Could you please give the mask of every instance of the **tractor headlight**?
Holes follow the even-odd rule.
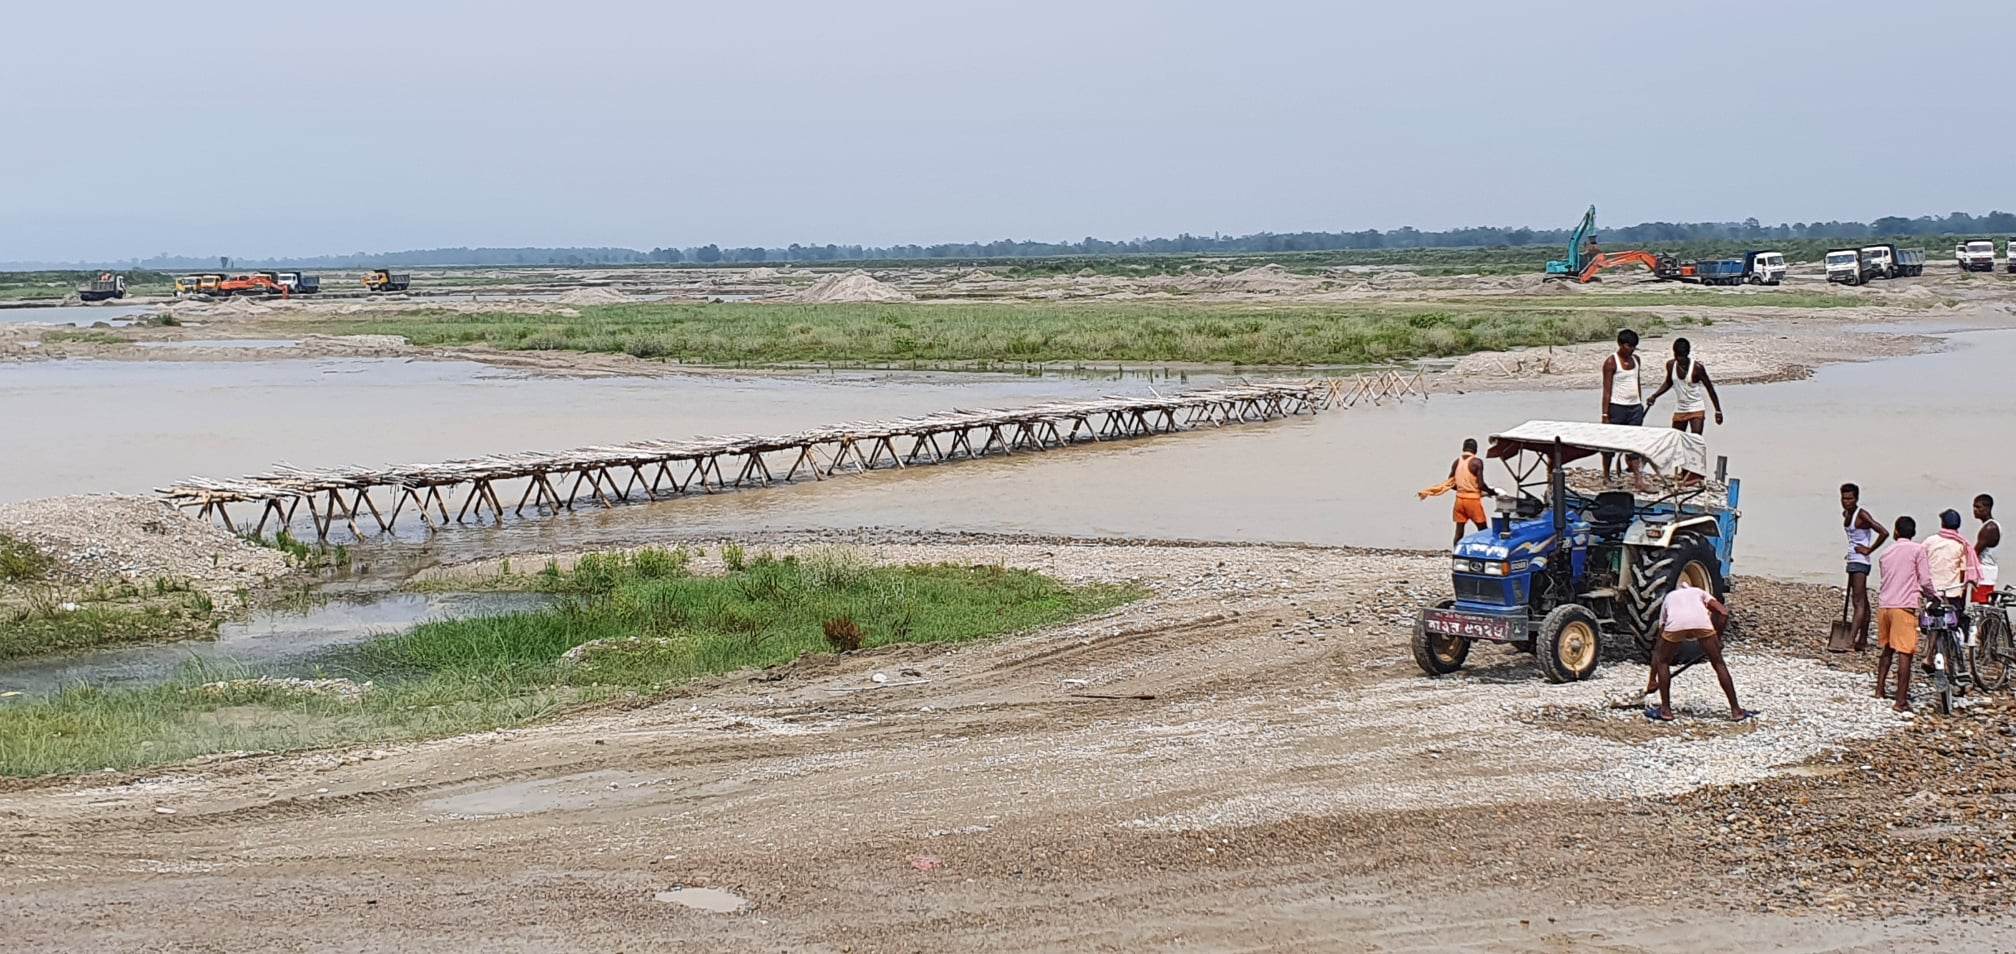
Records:
[[[1498,576],[1506,576],[1507,564],[1501,561],[1490,561],[1482,563],[1482,571],[1485,575]]]
[[[1507,564],[1502,561],[1473,560],[1462,558],[1454,558],[1452,570],[1457,573],[1502,576],[1506,575]]]

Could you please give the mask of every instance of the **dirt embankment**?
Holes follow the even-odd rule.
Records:
[[[285,553],[248,542],[212,524],[191,517],[153,498],[113,495],[94,495],[53,498],[0,504],[0,534],[27,543],[52,563],[46,580],[35,582],[65,593],[88,587],[125,583],[143,587],[162,581],[187,584],[209,596],[222,610],[239,606],[241,592],[256,590],[295,572]]]
[[[2008,895],[1986,871],[2011,834],[2008,709],[1990,706],[1911,723],[1866,697],[1866,672],[1816,658],[1808,615],[1751,607],[1821,596],[1744,580],[1732,656],[1739,685],[1764,718],[1732,726],[1706,673],[1681,677],[1679,724],[1657,727],[1609,702],[1643,683],[1643,667],[1612,659],[1589,684],[1547,686],[1519,653],[1478,652],[1465,676],[1426,680],[1403,649],[1412,609],[1442,594],[1445,557],[1300,548],[1108,545],[1048,541],[865,546],[877,559],[1019,564],[1070,579],[1143,579],[1156,596],[1099,618],[990,644],[819,657],[699,684],[659,704],[473,737],[353,753],[225,759],[150,775],[34,785],[0,796],[0,835],[11,847],[0,878],[32,948],[509,946],[522,950],[614,949],[648,942],[698,950],[791,949],[852,950],[1336,946],[1340,937],[1425,948],[1640,949],[1670,944],[1684,923],[1686,943],[1708,948],[1859,948],[1910,935],[1883,911],[1949,915],[1938,940],[1964,947],[2008,930]],[[146,905],[150,917],[108,928],[101,915],[108,898]],[[1900,851],[1915,857],[1900,881],[1876,863]],[[1830,914],[1840,898],[1859,921]]]

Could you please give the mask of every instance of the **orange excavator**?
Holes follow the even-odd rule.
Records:
[[[264,272],[247,275],[240,275],[221,280],[217,284],[217,294],[222,296],[241,295],[286,295],[289,290],[279,284],[273,274]]]
[[[1697,267],[1692,263],[1677,263],[1669,255],[1636,250],[1613,253],[1598,253],[1590,259],[1578,275],[1578,283],[1589,283],[1595,280],[1598,273],[1605,270],[1633,265],[1641,265],[1661,280],[1683,280],[1695,276]]]

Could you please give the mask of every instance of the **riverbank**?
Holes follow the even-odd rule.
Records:
[[[697,577],[688,572],[686,551],[645,550],[590,556],[532,573],[492,575],[483,589],[555,593],[565,598],[549,608],[425,622],[280,670],[211,662],[145,687],[107,689],[85,684],[0,706],[0,775],[27,776],[155,765],[221,753],[386,743],[488,730],[621,701],[641,705],[698,678],[786,663],[804,656],[914,644],[955,643],[1050,625],[1119,605],[1140,595],[1122,582],[1067,586],[1030,572],[996,566],[868,565],[844,550],[826,549],[782,557],[730,547],[717,575]]]
[[[477,735],[302,755],[233,755],[171,770],[19,785],[0,797],[0,834],[17,847],[0,881],[33,926],[24,943],[79,947],[104,937],[91,912],[106,892],[143,891],[162,913],[123,935],[242,947],[279,932],[340,944],[391,946],[443,935],[540,947],[669,935],[698,950],[838,943],[859,950],[902,950],[951,936],[996,949],[1078,944],[1228,943],[1264,918],[1274,944],[1334,935],[1342,924],[1414,925],[1430,946],[1556,937],[1643,947],[1665,934],[1676,894],[1704,913],[1690,933],[1755,948],[1794,943],[1852,949],[1902,934],[1901,914],[1941,915],[1949,945],[2008,929],[2008,902],[1987,871],[2012,822],[1991,807],[2009,792],[2007,706],[1973,706],[1948,719],[1901,720],[1866,695],[1866,670],[1821,660],[1808,616],[1769,610],[1817,595],[1745,579],[1730,654],[1739,686],[1761,720],[1728,724],[1712,679],[1691,672],[1676,686],[1681,722],[1657,727],[1610,701],[1643,682],[1643,667],[1610,659],[1591,683],[1545,685],[1523,655],[1478,652],[1465,676],[1428,681],[1407,660],[1403,637],[1413,609],[1446,590],[1446,557],[1302,548],[1116,545],[1051,541],[910,544],[862,541],[867,560],[1010,566],[1065,582],[1138,580],[1154,594],[1110,613],[999,640],[806,657],[772,670],[697,680],[671,699]],[[653,899],[680,887],[709,886],[747,903],[745,914],[704,914]],[[1899,889],[1869,900],[1858,864],[1909,852]],[[470,913],[469,897],[539,914],[536,930]],[[298,891],[245,895],[221,887],[283,879]],[[1662,858],[1660,880],[1642,880],[1643,850]]]

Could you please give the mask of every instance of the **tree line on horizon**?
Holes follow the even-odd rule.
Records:
[[[615,247],[440,248],[274,259],[233,259],[234,267],[369,268],[452,266],[598,266],[602,265],[820,263],[879,260],[968,260],[1086,256],[1250,254],[1430,248],[1517,247],[1566,244],[1572,229],[1473,227],[1434,231],[1405,227],[1396,229],[1323,232],[1263,232],[1234,236],[1180,234],[1174,237],[1111,241],[1088,237],[1076,242],[999,240],[982,243],[903,244],[890,246],[793,244],[783,247],[660,247],[644,250]],[[1868,238],[1953,235],[2016,236],[2016,214],[1997,210],[1981,215],[1955,211],[1945,216],[1885,216],[1868,222],[1822,221],[1763,225],[1755,217],[1739,222],[1649,222],[1596,230],[1610,247],[1702,241],[1758,243],[1799,240],[1863,240]],[[120,263],[124,267],[170,270],[208,269],[218,265],[218,258],[163,255]]]

